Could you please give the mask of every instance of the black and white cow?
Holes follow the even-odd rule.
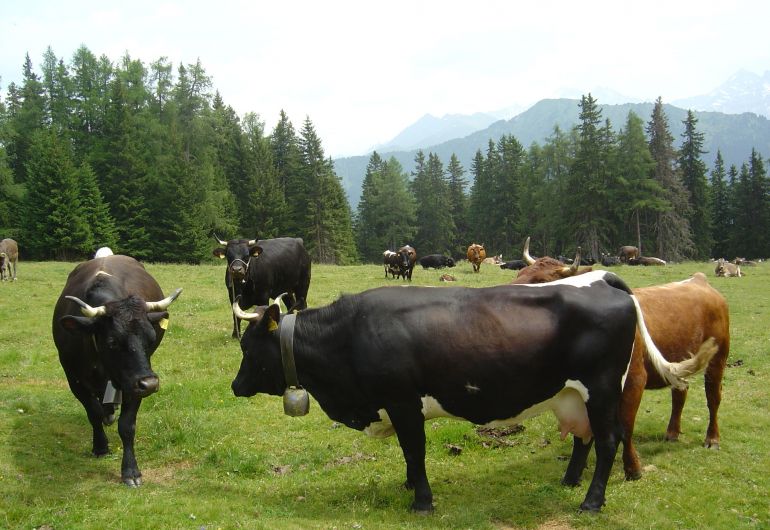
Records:
[[[151,367],[150,358],[162,340],[168,321],[168,307],[180,293],[181,288],[165,299],[157,281],[133,258],[120,255],[110,255],[79,264],[70,274],[55,307],[52,326],[53,338],[71,390],[84,407],[93,430],[92,453],[99,457],[108,453],[108,441],[102,426],[114,422],[115,403],[121,403],[118,431],[123,445],[121,476],[127,486],[141,485],[141,475],[134,453],[134,443],[137,414],[142,400],[159,389],[159,379]],[[119,391],[122,399],[113,397]]]
[[[266,305],[270,298],[275,298],[283,293],[287,293],[285,300],[288,309],[294,308],[300,310],[306,307],[311,275],[311,261],[301,238],[280,238],[261,240],[234,239],[229,241],[217,240],[221,246],[213,250],[213,255],[227,261],[225,281],[231,305],[237,298],[240,307],[245,309],[257,305]],[[240,338],[240,320],[234,315],[232,337]]]
[[[516,423],[547,410],[556,412],[562,435],[575,434],[572,457],[562,483],[577,486],[587,459],[592,437],[595,441],[596,467],[582,509],[596,511],[604,504],[606,486],[621,434],[618,412],[624,375],[627,370],[640,312],[627,286],[612,272],[599,271],[583,275],[576,285],[502,286],[486,288],[385,287],[345,296],[326,307],[308,309],[296,315],[283,316],[277,303],[246,314],[234,303],[233,312],[250,322],[241,342],[243,360],[231,387],[236,396],[252,396],[257,393],[284,394],[288,381],[296,381],[312,395],[331,419],[374,436],[397,435],[406,461],[406,485],[416,491],[412,509],[423,513],[432,510],[432,494],[426,474],[424,420],[440,416],[459,417],[484,426]],[[283,372],[287,357],[296,371]]]

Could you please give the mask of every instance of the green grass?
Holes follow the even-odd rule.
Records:
[[[470,423],[445,420],[426,422],[428,474],[434,493],[436,512],[427,518],[409,513],[412,493],[401,488],[406,470],[396,439],[378,440],[333,424],[313,401],[308,417],[284,417],[280,397],[260,396],[247,400],[233,398],[229,385],[240,364],[240,345],[230,337],[231,323],[221,263],[197,266],[148,264],[166,293],[181,285],[185,291],[170,309],[172,324],[152,363],[161,380],[161,391],[144,401],[137,423],[136,451],[145,484],[132,490],[120,483],[120,441],[114,426],[107,429],[113,453],[99,460],[90,455],[90,429],[84,411],[67,387],[50,332],[53,306],[73,264],[21,262],[18,282],[0,284],[0,528],[19,529],[190,528],[551,528],[770,528],[770,415],[767,410],[770,373],[768,350],[770,265],[747,268],[745,278],[715,278],[709,263],[688,263],[662,267],[626,267],[614,268],[633,288],[679,280],[700,269],[727,298],[731,309],[732,351],[725,377],[723,402],[720,411],[721,451],[701,448],[708,417],[701,376],[693,379],[683,419],[683,434],[677,444],[663,441],[670,407],[669,391],[645,392],[634,432],[646,472],[640,481],[624,482],[619,450],[607,490],[607,505],[598,516],[576,511],[585,494],[594,458],[580,488],[571,489],[560,486],[572,443],[560,440],[551,414],[528,421],[523,432],[499,440],[479,435]],[[329,303],[345,292],[355,292],[381,285],[402,285],[402,280],[385,279],[382,266],[333,267],[315,265],[309,297],[311,307]],[[464,262],[450,271],[462,286],[506,284],[515,273],[484,265],[478,275]],[[415,269],[413,284],[441,286],[440,272]],[[460,455],[450,455],[449,445],[461,448]]]

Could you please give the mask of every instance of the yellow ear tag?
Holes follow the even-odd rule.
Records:
[[[164,330],[166,330],[168,327],[169,323],[169,319],[165,318],[164,318],[159,321],[159,327]]]
[[[271,332],[276,331],[274,330],[278,329],[278,325],[276,321],[271,318],[270,317],[268,324],[268,331]]]

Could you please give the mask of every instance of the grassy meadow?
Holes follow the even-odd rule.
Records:
[[[619,449],[607,489],[607,504],[600,514],[578,513],[593,469],[593,452],[581,486],[571,489],[559,485],[573,445],[560,439],[553,415],[543,415],[526,423],[523,432],[488,437],[466,422],[437,420],[426,423],[428,476],[434,492],[435,512],[428,517],[410,513],[413,492],[404,490],[405,464],[395,437],[380,441],[332,423],[311,399],[311,414],[300,419],[283,416],[281,398],[261,395],[237,400],[229,389],[241,359],[239,344],[230,337],[231,321],[221,262],[197,266],[147,264],[166,294],[181,286],[185,291],[170,308],[170,327],[152,362],[161,380],[160,391],[144,400],[137,422],[136,452],[145,485],[130,490],[120,482],[121,445],[115,425],[107,428],[112,453],[100,459],[91,456],[91,430],[83,409],[69,390],[50,334],[53,306],[74,263],[21,261],[17,281],[0,283],[0,529],[139,529],[414,528],[567,529],[770,528],[770,362],[768,355],[770,320],[770,264],[746,269],[744,278],[715,278],[711,263],[688,263],[659,267],[613,267],[633,288],[679,280],[701,270],[730,302],[732,343],[720,412],[721,450],[705,450],[702,445],[708,418],[701,375],[692,379],[679,443],[663,441],[670,408],[669,391],[646,391],[637,419],[635,438],[645,471],[641,481],[625,482]],[[325,305],[343,294],[404,281],[384,278],[383,268],[372,265],[342,267],[314,265],[308,305]],[[485,265],[477,275],[466,262],[450,271],[461,285],[476,287],[507,283],[516,273]],[[414,270],[413,284],[440,286],[439,271]]]

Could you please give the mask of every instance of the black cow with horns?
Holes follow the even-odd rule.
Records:
[[[181,288],[166,298],[155,279],[133,258],[120,255],[109,255],[79,264],[70,274],[55,307],[52,326],[53,338],[71,390],[84,407],[93,430],[92,453],[99,457],[108,453],[108,442],[103,426],[113,424],[116,403],[122,408],[117,426],[123,447],[121,478],[127,486],[141,485],[141,474],[135,458],[134,445],[137,414],[142,400],[159,389],[159,378],[151,368],[150,358],[162,340],[170,316],[166,310],[181,292]]]
[[[640,310],[628,287],[612,272],[599,271],[582,275],[575,285],[553,284],[467,288],[384,287],[342,297],[328,306],[308,309],[295,315],[281,315],[277,302],[245,314],[236,303],[232,309],[239,318],[251,321],[240,343],[244,358],[231,387],[236,396],[252,396],[258,393],[287,396],[302,384],[331,419],[374,436],[397,435],[406,463],[406,487],[416,490],[412,510],[425,513],[433,510],[432,495],[426,472],[424,421],[439,416],[462,418],[477,424],[494,426],[516,423],[546,410],[554,410],[563,436],[575,433],[572,457],[562,481],[566,485],[578,485],[594,438],[597,464],[582,509],[598,512],[605,501],[605,489],[621,435],[618,413],[624,374],[627,370],[637,325],[644,326]],[[655,347],[645,332],[649,348]]]
[[[258,305],[266,305],[271,298],[275,298],[283,293],[287,293],[284,302],[288,310],[306,308],[311,275],[311,261],[301,239],[288,237],[262,240],[235,239],[227,241],[221,240],[214,236],[221,247],[213,249],[214,256],[227,260],[225,281],[231,305],[237,300],[242,310]],[[233,314],[233,338],[240,338],[240,319]]]

